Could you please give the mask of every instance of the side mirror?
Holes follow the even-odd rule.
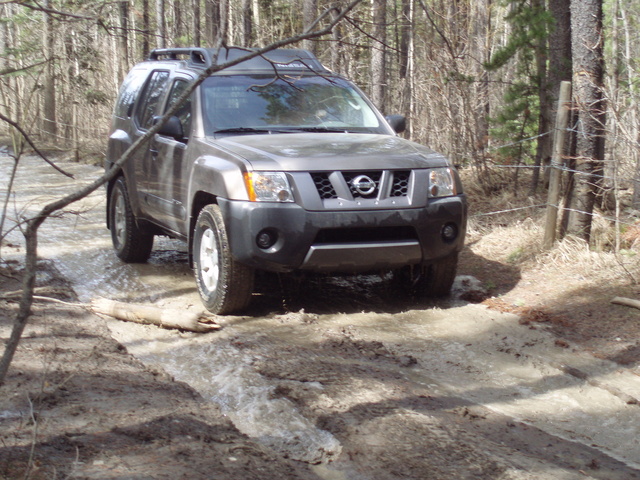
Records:
[[[180,119],[176,116],[172,116],[160,129],[158,132],[159,135],[170,137],[178,141],[184,141],[184,131]],[[154,124],[158,122],[161,117],[154,117]]]
[[[386,120],[396,133],[403,133],[406,129],[406,117],[402,115],[390,115],[385,117]]]

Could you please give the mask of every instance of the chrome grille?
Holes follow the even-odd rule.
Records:
[[[350,191],[354,198],[374,198],[378,196],[380,185],[380,180],[383,173],[379,171],[377,172],[343,172],[343,177],[346,182],[348,186]],[[357,191],[354,185],[354,180],[358,178],[363,176],[369,178],[375,183],[375,187],[372,192],[365,195]]]

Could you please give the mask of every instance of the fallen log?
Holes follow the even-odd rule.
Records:
[[[96,313],[110,316],[121,320],[144,324],[157,325],[166,328],[171,328],[202,333],[219,329],[221,326],[214,323],[211,315],[205,312],[190,312],[178,309],[151,307],[153,306],[136,305],[100,298],[92,301],[91,306],[92,310]]]
[[[640,301],[624,297],[614,297],[611,301],[611,303],[618,304],[631,307],[640,309]]]

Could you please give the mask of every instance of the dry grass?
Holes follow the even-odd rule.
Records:
[[[535,196],[514,195],[512,189],[503,189],[489,196],[484,194],[467,171],[462,177],[470,203],[470,212],[467,243],[476,254],[517,266],[522,269],[534,269],[548,272],[552,270],[570,272],[574,278],[584,278],[588,283],[617,282],[636,284],[640,281],[640,222],[633,217],[633,211],[620,219],[619,230],[608,214],[597,211],[592,224],[591,244],[574,237],[561,238],[549,251],[543,248],[546,208],[546,192]],[[525,180],[522,185],[528,185]]]

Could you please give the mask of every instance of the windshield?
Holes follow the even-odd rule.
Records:
[[[356,89],[349,83],[340,79],[328,79],[318,76],[305,76],[296,78],[276,79],[271,75],[253,75],[235,76],[212,76],[203,83],[202,92],[205,127],[209,133],[270,133],[300,131],[324,131],[378,133],[390,133],[387,127],[381,123],[375,112]]]

